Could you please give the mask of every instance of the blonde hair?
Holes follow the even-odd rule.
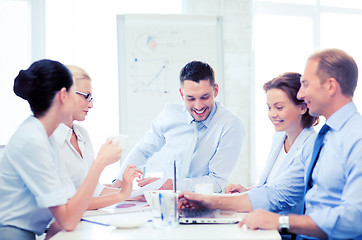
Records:
[[[66,65],[67,69],[68,68],[72,75],[74,80],[86,79],[91,80],[91,79],[87,72],[83,69],[77,66],[73,65]]]

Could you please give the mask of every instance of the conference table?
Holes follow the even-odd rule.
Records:
[[[152,221],[152,216],[150,208],[137,206],[133,211],[122,209],[108,208],[112,210],[105,212],[104,210],[88,211],[83,218],[74,231],[70,232],[62,231],[56,234],[52,239],[57,240],[71,239],[74,240],[85,240],[100,239],[113,240],[117,239],[128,240],[135,239],[160,240],[185,239],[189,240],[218,239],[228,239],[232,240],[239,239],[253,239],[280,240],[281,238],[277,230],[252,230],[238,227],[238,224],[178,224],[172,228],[154,228]],[[118,228],[112,224],[116,221],[122,219],[129,222],[142,219],[141,224],[132,227],[131,224],[125,228],[116,224]],[[239,213],[241,220],[246,213]]]

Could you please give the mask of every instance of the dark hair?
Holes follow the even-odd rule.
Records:
[[[180,72],[180,84],[183,85],[184,80],[190,80],[199,83],[200,80],[209,80],[211,86],[215,86],[215,76],[214,71],[210,65],[206,63],[199,61],[192,61],[185,65]]]
[[[331,77],[336,79],[340,86],[343,94],[346,96],[353,96],[355,89],[357,85],[358,73],[358,68],[356,63],[352,57],[345,52],[339,49],[327,49],[317,52],[310,56],[308,60],[319,60],[317,75],[320,79],[322,83]]]
[[[291,101],[297,106],[302,106],[307,107],[304,101],[302,100],[297,99],[297,94],[300,88],[301,84],[300,82],[301,74],[293,72],[287,72],[271,80],[264,84],[263,88],[265,92],[266,92],[271,89],[279,89],[285,92],[288,96]],[[307,110],[302,116],[301,123],[302,121],[302,127],[304,128],[308,128],[314,125],[317,125],[319,121],[318,117],[314,117],[309,114],[309,109],[307,109]]]
[[[28,101],[35,117],[39,117],[45,114],[51,105],[56,93],[64,87],[69,91],[73,83],[72,75],[64,65],[59,62],[45,59],[34,62],[27,70],[21,70],[16,78],[15,77],[13,90],[16,95]]]

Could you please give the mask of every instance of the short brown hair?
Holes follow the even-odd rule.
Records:
[[[188,63],[184,66],[180,72],[180,83],[182,86],[185,80],[190,80],[199,83],[200,80],[208,80],[210,84],[210,86],[214,87],[215,83],[215,74],[213,68],[207,63],[199,61],[193,61]]]
[[[326,49],[317,52],[311,55],[308,60],[318,60],[319,62],[317,71],[317,75],[320,79],[322,83],[331,77],[336,79],[342,89],[342,93],[346,96],[353,96],[355,90],[357,85],[358,73],[358,68],[356,63],[352,57],[345,52],[339,49]]]

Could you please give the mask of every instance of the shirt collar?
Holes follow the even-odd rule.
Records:
[[[77,137],[78,141],[82,141],[80,142],[84,141],[84,139],[83,135],[82,135],[78,125],[74,124],[73,125],[73,129]]]
[[[207,118],[208,119],[204,119],[206,120],[199,122],[202,123],[204,126],[208,127],[217,110],[219,103],[215,101],[214,104],[213,108],[211,112]],[[185,105],[185,110],[188,114],[187,115],[187,123],[190,124],[194,121],[194,119],[190,113],[188,111]]]
[[[64,143],[65,145],[66,140],[70,141],[70,140],[72,133],[72,129],[65,125],[66,124],[61,123],[56,129],[53,134],[54,139],[58,144],[62,146]]]
[[[351,102],[345,105],[339,109],[334,113],[327,119],[326,124],[336,131],[339,131],[340,129],[345,123],[349,118],[357,112],[357,109],[352,100]]]

